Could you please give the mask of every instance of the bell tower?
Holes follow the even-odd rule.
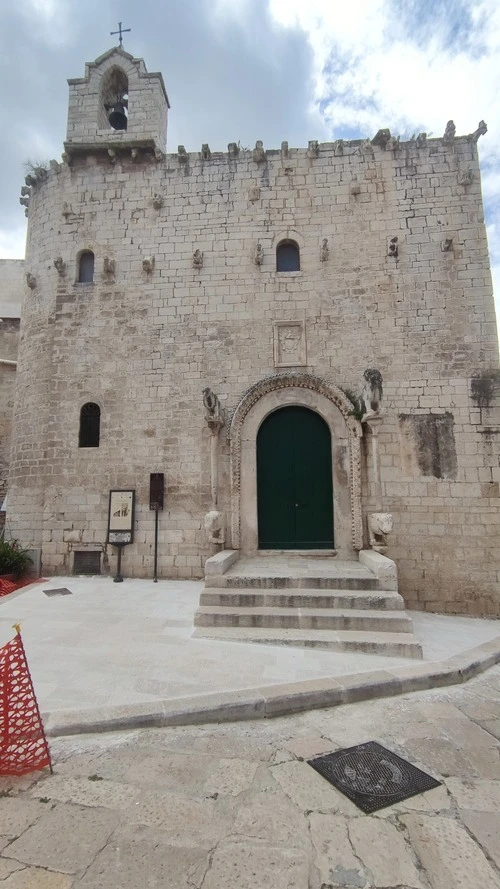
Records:
[[[96,151],[107,151],[112,156],[123,151],[153,150],[157,157],[163,157],[166,151],[167,118],[169,103],[161,73],[149,73],[142,59],[135,58],[119,46],[111,49],[92,62],[86,64],[84,77],[69,79],[69,99],[67,133],[64,145],[66,155],[69,161],[76,155]]]

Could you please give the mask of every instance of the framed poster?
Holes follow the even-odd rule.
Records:
[[[121,489],[115,489],[110,491],[108,525],[108,543],[116,545],[124,545],[133,542],[134,523],[135,490],[131,489],[119,490]]]

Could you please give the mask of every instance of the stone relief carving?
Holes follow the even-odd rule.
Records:
[[[393,518],[392,514],[386,513],[373,513],[368,515],[368,522],[369,544],[375,551],[384,554],[387,550],[387,537],[393,530]]]
[[[223,513],[218,510],[212,509],[205,515],[204,524],[209,543],[223,546],[225,542],[225,536],[224,531],[225,523]]]
[[[112,276],[115,274],[116,267],[116,263],[115,259],[109,257],[109,256],[105,255],[103,261],[103,271],[105,275]]]
[[[447,144],[452,144],[454,140],[456,132],[456,127],[453,120],[448,120],[443,137],[443,141]]]
[[[260,242],[255,246],[254,253],[254,257],[253,257],[255,265],[260,266],[263,264],[264,256],[264,251]]]
[[[449,252],[452,250],[453,246],[453,238],[446,238],[441,241],[441,248],[442,252]]]
[[[265,378],[247,390],[235,410],[228,428],[228,437],[230,445],[231,485],[231,526],[232,546],[239,550],[241,541],[241,446],[243,426],[247,414],[259,399],[270,392],[290,388],[304,388],[314,391],[330,400],[340,411],[347,426],[349,446],[349,480],[351,507],[351,528],[353,548],[357,550],[363,549],[363,527],[361,501],[361,440],[363,433],[361,423],[352,416],[352,404],[346,396],[339,388],[331,386],[324,381],[307,373],[290,372]]]
[[[464,171],[459,174],[459,184],[465,186],[472,184],[473,178],[473,171],[469,168],[468,170]]]
[[[158,210],[162,208],[164,204],[164,200],[163,196],[159,193],[155,193],[153,199],[153,205],[154,209]]]
[[[198,249],[197,248],[193,254],[193,267],[199,269],[203,267],[204,256],[203,252]]]
[[[155,264],[155,256],[147,256],[149,257],[144,257],[142,263],[143,269],[146,273],[150,274],[153,272]]]
[[[306,366],[306,350],[305,325],[303,321],[282,321],[274,323],[274,359],[275,367]]]
[[[364,382],[362,396],[365,406],[365,413],[361,421],[364,422],[368,419],[379,415],[381,410],[381,406],[383,394],[383,379],[379,370],[375,368],[367,368],[364,372]]]
[[[251,202],[254,202],[260,199],[260,187],[256,186],[251,186],[248,191],[248,197]]]
[[[66,269],[66,264],[61,256],[59,256],[54,259],[54,266],[60,276],[64,276]]]
[[[26,275],[26,281],[27,285],[31,290],[35,289],[37,285],[37,281],[36,277],[32,274],[28,272]]]
[[[326,237],[322,242],[320,249],[320,262],[324,262],[328,261],[329,257],[329,251],[328,240]]]
[[[205,410],[205,420],[211,429],[215,428],[220,429],[224,424],[224,418],[223,413],[218,396],[213,391],[210,387],[206,387],[202,390],[203,398],[203,403]]]
[[[388,255],[394,258],[398,258],[399,248],[398,237],[394,236],[389,240],[388,245]]]

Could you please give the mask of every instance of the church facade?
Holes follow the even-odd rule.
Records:
[[[202,577],[206,558],[224,548],[242,552],[319,550],[349,561],[370,546],[386,552],[398,565],[400,591],[408,606],[457,613],[499,614],[500,394],[497,339],[476,142],[486,127],[459,138],[451,121],[443,137],[402,142],[383,129],[373,139],[268,149],[260,142],[248,151],[231,142],[225,152],[166,150],[168,99],[162,78],[119,47],[86,66],[84,78],[70,80],[68,127],[62,162],[33,170],[24,189],[29,221],[7,516],[9,532],[40,552],[43,573],[70,573],[86,565],[104,573],[115,571],[117,549],[108,542],[110,490],[135,491],[134,539],[123,551],[123,572],[131,577],[153,575],[155,512],[150,509],[150,474],[165,474],[164,507],[158,522],[158,572],[163,577]]]

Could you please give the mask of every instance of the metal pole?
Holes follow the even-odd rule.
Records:
[[[122,551],[123,547],[119,544],[118,550],[117,573],[113,580],[115,582],[123,582],[123,578],[121,574],[121,565]]]
[[[155,531],[154,554],[154,582],[157,583],[157,572],[158,550],[158,530],[159,520],[158,516],[159,514],[159,510],[155,508]]]

